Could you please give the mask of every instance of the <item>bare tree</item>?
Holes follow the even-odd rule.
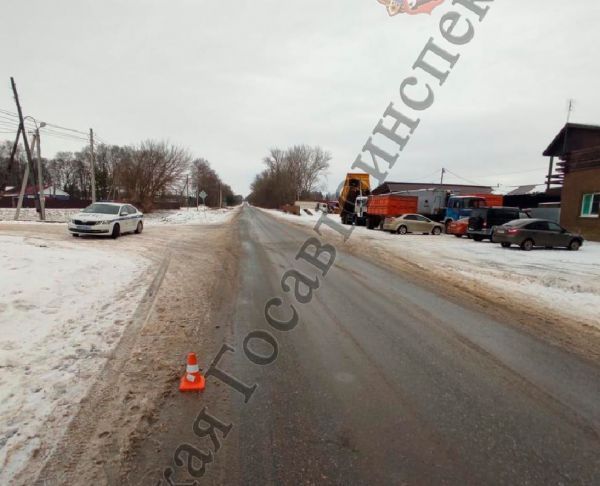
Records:
[[[155,199],[169,192],[175,191],[180,184],[184,174],[191,164],[191,155],[184,149],[164,142],[146,141],[137,148],[131,150],[127,158],[121,161],[117,174],[120,185],[127,197],[138,204],[145,210],[150,210]]]
[[[305,145],[296,145],[284,151],[274,147],[263,160],[267,169],[257,176],[251,185],[252,193],[248,199],[254,204],[269,207],[279,207],[285,204],[290,204],[299,199],[307,197],[316,192],[319,180],[326,172],[329,167],[330,154],[318,146],[312,147]]]

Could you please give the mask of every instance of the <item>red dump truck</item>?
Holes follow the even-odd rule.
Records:
[[[373,229],[381,225],[386,217],[396,217],[405,214],[416,213],[418,206],[418,198],[414,196],[407,196],[395,194],[382,194],[380,195],[374,195],[366,197],[357,197],[356,202],[357,220],[364,222],[368,229]]]

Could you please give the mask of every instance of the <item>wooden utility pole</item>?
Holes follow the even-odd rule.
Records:
[[[30,173],[30,169],[29,164],[26,164],[24,173],[19,194],[19,196],[14,218],[15,221],[19,219],[20,211],[22,208],[23,201]],[[35,134],[32,143],[32,151],[35,147],[36,143],[36,138]],[[23,138],[26,139],[26,132],[23,133]],[[35,179],[32,185],[32,187],[35,187]],[[32,176],[33,179],[33,173]]]
[[[40,214],[40,219],[45,222],[45,199],[43,179],[43,174],[41,158],[41,142],[39,129],[40,128],[36,127],[37,156],[37,167],[39,188],[38,195]]]
[[[220,182],[219,187],[219,208],[222,208],[222,186]]]
[[[13,77],[11,77],[11,83],[20,122],[20,126],[23,136],[23,140],[26,153],[29,171],[32,175],[34,172],[33,167],[33,163],[31,151],[28,140],[26,134],[24,120],[20,103],[17,91],[16,84]]]
[[[93,129],[90,128],[89,133],[90,131],[90,142],[91,164],[91,195],[92,203],[96,203],[96,192],[95,169],[95,159],[94,144],[94,140]]]
[[[189,209],[189,175],[190,174],[186,175],[186,198],[187,204],[186,204],[188,211]]]

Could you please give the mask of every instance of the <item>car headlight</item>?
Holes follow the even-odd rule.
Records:
[[[102,221],[100,221],[96,223],[102,225],[107,224],[108,224],[112,221],[106,220]]]

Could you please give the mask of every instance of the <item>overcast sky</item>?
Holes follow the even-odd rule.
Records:
[[[45,121],[86,131],[92,126],[103,139],[114,144],[133,144],[149,138],[164,139],[187,147],[194,155],[205,157],[236,192],[245,194],[268,149],[301,143],[319,144],[333,155],[327,186],[333,189],[347,171],[389,102],[400,103],[398,88],[430,36],[439,38],[438,19],[454,6],[448,0],[431,15],[389,17],[377,0],[305,0],[296,2],[269,0],[226,2],[206,1],[18,0],[3,5],[1,109],[15,110],[8,77],[15,76],[25,112]],[[408,181],[436,181],[443,166],[468,181],[513,185],[543,182],[548,161],[540,155],[564,123],[568,98],[576,100],[572,121],[600,125],[600,99],[598,58],[600,3],[594,0],[496,0],[469,45],[456,48],[461,57],[445,85],[436,89],[436,104],[421,115],[421,124],[388,179]],[[59,150],[77,150],[80,143],[46,137],[42,142],[45,157]],[[465,182],[449,174],[447,182]]]

